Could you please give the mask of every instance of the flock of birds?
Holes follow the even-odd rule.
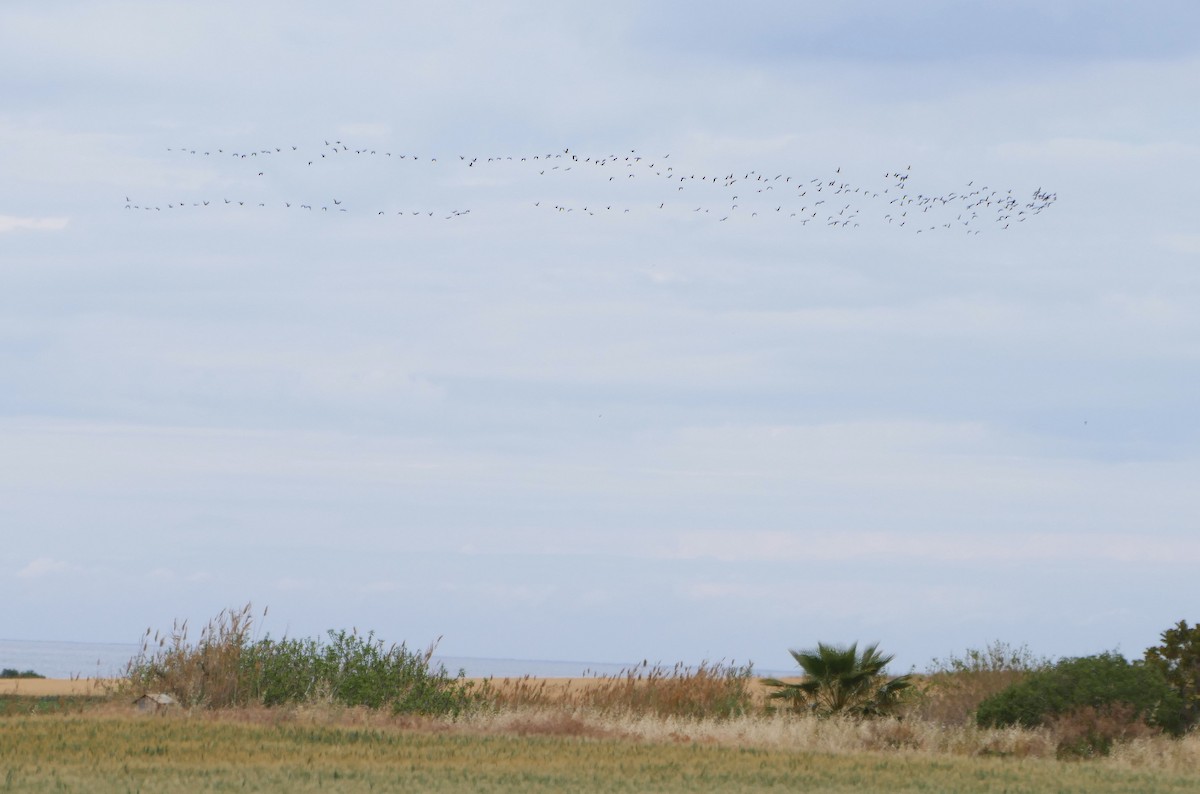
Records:
[[[876,187],[853,182],[838,168],[828,175],[799,177],[790,174],[750,171],[702,173],[680,166],[667,155],[651,158],[635,151],[586,156],[568,149],[508,156],[459,155],[441,158],[351,145],[340,140],[327,140],[315,148],[292,145],[241,150],[195,147],[168,147],[171,156],[199,159],[234,167],[232,177],[212,179],[242,193],[149,202],[125,196],[125,210],[156,212],[211,208],[275,208],[313,213],[357,213],[388,217],[421,217],[451,220],[468,217],[472,209],[463,207],[437,210],[424,206],[400,206],[396,198],[354,200],[353,190],[343,195],[330,190],[319,175],[346,166],[388,180],[400,175],[389,169],[408,168],[403,181],[391,183],[413,187],[412,177],[442,180],[442,186],[469,190],[525,179],[549,180],[544,189],[559,193],[558,200],[539,198],[528,203],[538,211],[592,216],[655,212],[690,213],[722,222],[738,219],[779,218],[798,224],[850,229],[871,221],[918,233],[959,231],[975,235],[988,228],[1007,229],[1031,219],[1052,205],[1058,196],[1039,187],[1028,199],[1018,199],[1011,190],[967,182],[960,190],[928,194],[910,187],[911,165],[887,171]],[[289,185],[315,181],[326,194],[319,198],[266,196],[263,187],[276,176]]]

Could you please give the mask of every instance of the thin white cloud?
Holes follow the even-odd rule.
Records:
[[[1102,163],[1110,167],[1115,163],[1132,164],[1142,164],[1155,161],[1163,162],[1194,161],[1200,152],[1195,145],[1175,142],[1134,143],[1123,140],[1088,137],[1061,137],[1052,139],[1005,143],[996,147],[997,155],[1021,160],[1074,161],[1086,164],[1093,163]]]
[[[398,592],[406,588],[406,584],[395,581],[376,581],[364,584],[360,588],[361,592],[371,594],[391,593]]]
[[[1200,234],[1188,233],[1177,233],[1162,236],[1156,240],[1157,244],[1166,250],[1183,254],[1200,255]]]
[[[377,122],[371,122],[367,123],[350,123],[337,126],[337,132],[340,136],[382,138],[391,135],[391,128],[389,124]]]
[[[49,557],[40,557],[33,560],[17,572],[18,578],[31,579],[58,574],[63,574],[78,570],[78,566],[72,564],[65,561]]]
[[[507,583],[472,582],[464,584],[448,582],[438,588],[441,592],[450,596],[464,596],[477,597],[490,604],[545,605],[553,599],[563,597],[558,587],[551,585]]]
[[[0,233],[5,233],[22,230],[43,231],[60,231],[66,228],[69,219],[64,217],[22,217],[6,215],[0,215]]]
[[[185,583],[200,584],[208,582],[214,578],[211,573],[203,570],[185,574],[168,567],[156,567],[146,574],[145,578],[162,583]]]
[[[881,560],[938,563],[988,563],[1005,564],[1043,562],[1102,562],[1136,564],[1200,564],[1200,539],[1144,536],[1132,533],[1042,533],[1014,532],[1005,536],[909,532],[846,532],[814,533],[705,531],[680,533],[677,548],[665,556],[683,559],[712,559],[724,562],[849,562],[876,559]]]

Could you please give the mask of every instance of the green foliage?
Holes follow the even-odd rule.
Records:
[[[345,705],[375,708],[389,707],[397,712],[436,714],[458,713],[473,701],[470,682],[463,680],[462,674],[452,680],[443,666],[431,667],[432,646],[422,653],[410,652],[404,644],[387,646],[371,632],[364,636],[351,632],[330,630],[326,641],[311,639],[263,639],[247,647],[243,667],[250,672],[250,696],[268,705],[303,702],[320,696]]]
[[[976,714],[977,723],[984,728],[1017,725],[1028,727],[1051,725],[1056,721],[1075,716],[1088,708],[1112,726],[1119,716],[1125,727],[1138,722],[1176,734],[1183,732],[1179,697],[1156,670],[1140,664],[1131,664],[1119,654],[1106,652],[1099,655],[1061,660],[1051,667],[1031,673],[1024,681],[987,698],[980,704]],[[1094,752],[1106,753],[1113,737],[1112,729],[1094,734],[1084,744]]]
[[[1189,628],[1186,621],[1182,620],[1174,627],[1161,633],[1162,645],[1145,650],[1145,661],[1147,666],[1158,671],[1179,696],[1181,701],[1181,718],[1185,726],[1190,727],[1200,723],[1200,622]]]
[[[0,671],[0,679],[41,679],[45,677],[32,670],[19,671],[14,668],[5,668]]]
[[[150,653],[148,641],[140,655],[127,666],[127,687],[137,692],[160,691],[170,693],[187,707],[220,708],[258,703],[270,706],[324,700],[348,706],[391,709],[396,712],[431,714],[457,714],[480,700],[462,673],[452,679],[443,666],[431,666],[434,645],[423,652],[410,652],[404,644],[387,646],[371,632],[364,636],[351,632],[330,630],[325,640],[309,638],[251,639],[250,605],[240,610],[226,610],[207,625],[196,644],[188,642],[186,623],[176,624],[169,638],[158,639],[159,650]]]
[[[764,684],[775,689],[769,697],[789,701],[795,711],[809,711],[822,715],[842,713],[858,716],[877,716],[893,712],[899,704],[901,697],[911,686],[911,675],[887,678],[883,671],[894,656],[880,654],[876,643],[868,646],[859,654],[856,642],[847,647],[819,643],[815,649],[789,651],[805,673],[804,678],[800,683],[789,683],[774,679],[764,679]]]

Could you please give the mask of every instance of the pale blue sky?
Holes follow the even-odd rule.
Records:
[[[446,655],[605,661],[735,659],[786,669],[788,646],[877,640],[907,667],[1000,637],[1049,655],[1142,649],[1178,619],[1196,619],[1200,461],[1195,413],[1200,334],[1199,122],[1189,100],[1200,94],[1200,12],[1188,3],[886,3],[614,4],[17,2],[0,5],[0,598],[0,637],[134,642],[143,630],[251,601],[272,609],[266,630],[307,634],[353,625],[421,645],[440,635]],[[829,176],[881,190],[885,174],[911,165],[913,190],[936,196],[986,183],[1026,198],[1038,187],[1058,193],[1056,204],[1018,228],[917,235],[888,223],[882,203],[863,202],[860,228],[801,227],[769,212],[720,224],[639,181],[619,189],[579,175],[549,183],[520,166],[468,172],[458,159],[569,150],[592,156],[634,150],[691,172]],[[426,158],[420,167],[360,159],[318,171],[295,159],[336,140]],[[284,148],[265,173],[177,149],[241,151]],[[416,206],[472,212],[449,222],[402,222],[373,214]],[[593,217],[532,206],[540,200],[575,206],[620,199],[634,211]],[[280,202],[341,197],[354,212],[304,214]],[[141,205],[213,200],[210,210],[127,211],[125,197]],[[271,206],[226,208],[225,197]]]

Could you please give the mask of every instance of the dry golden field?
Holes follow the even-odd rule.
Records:
[[[1200,790],[1200,736],[1144,738],[1121,744],[1108,759],[1056,761],[1054,738],[1049,732],[1012,729],[991,732],[968,726],[945,726],[922,719],[865,721],[757,712],[725,719],[668,717],[573,705],[583,688],[604,684],[524,680],[503,685],[542,691],[544,703],[487,709],[455,719],[414,717],[323,703],[281,708],[177,711],[159,715],[135,713],[126,696],[57,697],[47,694],[0,697],[0,791],[368,791],[584,791],[607,792],[742,791],[1167,792]],[[545,691],[558,692],[556,704]]]

